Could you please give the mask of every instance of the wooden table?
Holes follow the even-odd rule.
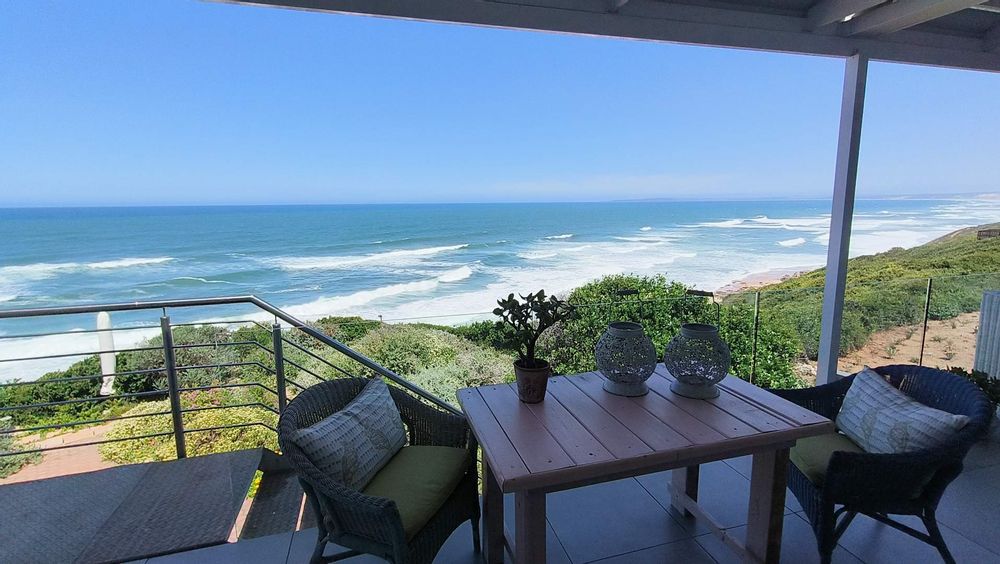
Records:
[[[670,488],[673,505],[682,512],[700,517],[747,562],[779,562],[789,448],[799,439],[833,431],[833,422],[730,375],[720,384],[721,395],[716,399],[698,400],[678,396],[669,390],[672,377],[661,364],[648,382],[650,394],[634,398],[611,395],[602,389],[603,378],[598,372],[550,378],[544,402],[526,405],[518,400],[514,384],[462,389],[457,395],[484,453],[484,538],[488,563],[502,563],[505,544],[519,564],[544,563],[546,546],[545,497],[547,493],[674,468]],[[723,529],[697,504],[699,464],[744,455],[753,455],[748,523],[745,543]],[[503,529],[503,493],[515,493],[515,529],[513,537]]]

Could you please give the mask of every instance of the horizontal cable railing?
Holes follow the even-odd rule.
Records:
[[[84,373],[60,371],[54,377],[0,382],[0,442],[0,464],[7,457],[80,447],[100,447],[126,441],[154,441],[172,437],[177,458],[187,457],[186,434],[262,428],[276,436],[277,419],[292,395],[314,383],[333,377],[360,376],[330,360],[340,355],[367,373],[380,375],[429,404],[449,413],[458,413],[454,407],[303,321],[254,296],[107,304],[0,311],[1,320],[148,310],[161,312],[160,324],[64,331],[25,332],[1,335],[5,340],[66,335],[99,335],[160,328],[157,335],[132,345],[107,348],[103,343],[95,349],[45,354],[23,354],[0,359],[0,366],[15,367],[19,364],[42,360],[69,363],[75,358],[96,358],[93,364],[73,364],[96,367]],[[230,319],[173,323],[169,311],[233,305],[251,306],[275,321],[270,325],[245,315]],[[131,422],[133,432],[127,436],[104,436],[78,442],[37,446],[47,433]],[[248,410],[270,415],[264,418],[202,419],[203,424],[191,424],[187,418],[232,410]],[[201,340],[175,340],[187,327],[193,331],[212,326],[227,328],[221,333],[195,333]],[[145,402],[168,399],[169,408],[131,411]],[[169,418],[171,431],[158,431],[141,422]],[[115,354],[115,370],[96,368],[101,356]],[[114,381],[111,392],[96,387]],[[297,342],[304,338],[314,344],[306,346]],[[198,404],[199,397],[215,404]]]

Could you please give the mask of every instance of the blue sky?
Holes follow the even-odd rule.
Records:
[[[0,206],[41,205],[213,204],[604,200],[646,198],[828,197],[831,192],[843,62],[834,59],[353,17],[182,0],[131,1],[13,0],[0,5]],[[860,196],[1000,192],[996,172],[996,131],[1000,131],[1000,74],[874,63],[870,69],[859,181]]]

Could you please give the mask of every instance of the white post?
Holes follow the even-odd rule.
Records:
[[[868,57],[857,53],[846,60],[841,112],[832,209],[818,357],[816,385],[836,381],[847,270],[857,174],[868,63]]]
[[[987,373],[991,378],[1000,378],[1000,290],[988,290],[984,292],[980,311],[978,335],[973,369]]]
[[[98,341],[99,344],[101,369],[103,377],[100,392],[101,396],[113,395],[114,374],[116,371],[116,356],[110,315],[106,312],[98,312],[97,317]]]

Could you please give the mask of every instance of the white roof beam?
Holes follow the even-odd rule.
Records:
[[[848,35],[864,34],[869,35],[878,35],[896,32],[976,5],[983,4],[987,0],[907,0],[896,2],[874,9],[851,20],[844,25],[844,29]]]
[[[887,0],[821,0],[809,9],[807,17],[807,29],[814,30],[833,24],[845,21],[864,11],[884,3]]]

